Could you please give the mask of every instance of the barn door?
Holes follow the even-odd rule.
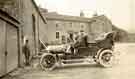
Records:
[[[17,28],[14,27],[14,26],[7,23],[6,28],[6,49],[7,55],[6,59],[7,67],[6,65],[7,69],[6,67],[7,71],[8,72],[9,72],[14,69],[17,68],[18,64],[18,40],[16,39],[18,39],[17,35],[18,37],[17,32]]]
[[[5,42],[6,44],[5,40],[5,36],[6,32],[5,27],[6,22],[4,22],[4,21],[0,19],[0,76],[4,75],[6,72],[6,59],[5,55],[6,57],[5,52],[6,49],[5,48]]]

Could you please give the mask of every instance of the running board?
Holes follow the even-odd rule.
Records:
[[[76,59],[64,60],[60,60],[65,64],[73,63],[77,63],[88,62],[93,62],[93,59],[84,58],[82,59]]]

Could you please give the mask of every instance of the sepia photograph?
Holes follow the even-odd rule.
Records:
[[[0,0],[0,79],[135,79],[135,18],[135,0]]]

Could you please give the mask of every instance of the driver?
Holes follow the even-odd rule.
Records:
[[[87,41],[88,36],[85,32],[81,30],[79,33],[79,35],[74,39],[76,40],[74,44],[74,50],[75,48],[74,52],[75,54],[79,51],[76,50],[80,47],[84,47],[88,46]]]

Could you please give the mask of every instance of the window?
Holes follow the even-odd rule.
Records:
[[[56,39],[59,39],[60,35],[60,33],[58,32],[56,32]]]

